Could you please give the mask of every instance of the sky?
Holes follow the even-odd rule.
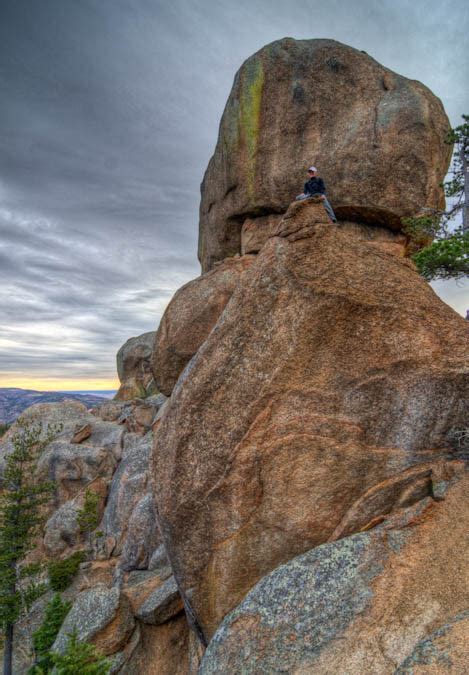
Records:
[[[215,146],[219,122],[235,73],[244,60],[264,45],[281,37],[334,39],[363,50],[394,71],[422,82],[441,98],[453,126],[459,124],[461,114],[469,112],[468,62],[469,4],[461,0],[315,0],[36,0],[0,0],[0,351],[0,385],[41,389],[111,389],[117,385],[115,353],[128,338],[156,329],[165,307],[179,286],[200,274],[197,247],[200,183]],[[441,298],[462,314],[469,305],[469,283],[439,282],[434,286]]]

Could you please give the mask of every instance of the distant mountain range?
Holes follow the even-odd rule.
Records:
[[[101,404],[114,395],[114,391],[93,392],[89,391],[77,393],[78,392],[45,392],[15,388],[0,388],[0,423],[11,423],[27,408],[37,403],[49,403],[58,402],[68,399],[73,399],[83,403],[86,407],[91,408]]]

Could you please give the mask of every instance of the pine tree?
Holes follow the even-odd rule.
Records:
[[[49,500],[53,486],[48,482],[37,482],[34,477],[37,459],[44,448],[60,430],[58,426],[49,427],[43,437],[41,424],[29,424],[21,428],[12,438],[13,448],[12,452],[6,456],[2,484],[2,493],[0,497],[0,627],[4,635],[4,675],[11,675],[14,633],[14,626],[22,611],[27,609],[45,591],[45,585],[35,582],[41,565],[26,565],[21,563],[34,546],[34,540],[43,522],[43,507]]]
[[[33,642],[35,653],[35,665],[29,670],[30,675],[35,675],[41,673],[47,673],[51,671],[54,665],[50,652],[50,650],[58,634],[64,620],[71,607],[72,602],[63,601],[59,593],[56,593],[48,603],[45,608],[44,617],[42,624],[33,634]]]
[[[78,512],[77,521],[81,533],[85,535],[86,539],[90,542],[92,531],[96,528],[99,523],[100,518],[99,515],[99,505],[100,499],[99,495],[89,489],[86,489],[85,494],[83,508]]]
[[[76,633],[71,633],[65,650],[62,654],[54,653],[51,654],[53,663],[55,667],[54,671],[59,675],[107,675],[110,671],[111,665],[109,661],[97,651],[95,646],[86,642],[79,641]]]
[[[446,142],[454,146],[451,174],[451,179],[443,184],[446,197],[453,201],[450,207],[447,211],[431,210],[420,216],[402,219],[404,230],[410,240],[409,248],[418,270],[423,277],[429,281],[436,279],[458,279],[469,276],[469,115],[463,115],[463,124],[448,132]],[[452,232],[448,226],[460,212],[462,215],[462,227]]]

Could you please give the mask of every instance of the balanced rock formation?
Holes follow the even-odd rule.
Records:
[[[153,470],[155,497],[165,545],[191,615],[203,640],[209,640],[225,615],[236,606],[259,579],[280,564],[313,547],[382,522],[394,510],[432,495],[432,483],[440,476],[452,477],[453,455],[448,443],[448,433],[467,424],[468,371],[467,322],[438,298],[408,260],[388,252],[379,242],[359,240],[350,232],[330,224],[318,223],[320,204],[304,204],[293,209],[279,225],[278,236],[270,239],[247,271],[219,320],[179,380],[155,434]]]
[[[237,73],[221,121],[217,145],[204,176],[200,211],[199,256],[204,272],[217,261],[240,252],[255,252],[257,234],[278,222],[292,200],[302,189],[307,167],[314,162],[325,181],[329,198],[339,219],[383,225],[399,230],[401,217],[414,215],[426,207],[439,207],[444,201],[440,185],[449,164],[451,149],[444,141],[450,125],[440,101],[420,82],[408,79],[382,66],[366,53],[332,40],[297,40],[286,38],[265,46],[246,61]]]
[[[241,279],[253,260],[253,256],[241,256],[227,259],[217,266],[210,272],[188,283],[179,289],[169,304],[161,320],[155,339],[152,363],[153,373],[158,388],[164,395],[170,395],[183,369],[207,338]]]
[[[121,383],[120,387],[115,397],[115,400],[131,400],[137,398],[143,398],[149,395],[157,393],[153,380],[151,369],[151,359],[154,340],[155,336],[155,332],[148,332],[139,336],[131,338],[125,342],[119,350],[116,357],[118,377]]]

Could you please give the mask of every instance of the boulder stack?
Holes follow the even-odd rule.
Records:
[[[384,67],[366,53],[335,41],[322,39],[300,40],[285,38],[267,45],[246,60],[237,73],[221,120],[217,144],[201,185],[199,257],[204,272],[217,261],[240,252],[251,252],[260,232],[275,225],[296,195],[301,192],[307,168],[314,163],[325,181],[329,198],[339,219],[386,226],[399,231],[401,217],[415,215],[426,207],[440,207],[444,198],[440,184],[446,173],[451,153],[445,137],[450,125],[440,100],[420,82],[408,79]]]

